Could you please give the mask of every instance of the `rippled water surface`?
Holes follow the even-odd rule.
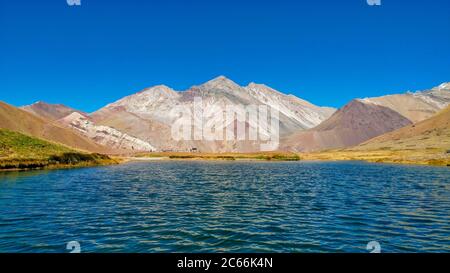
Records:
[[[331,162],[284,162],[280,163],[258,162],[173,162],[144,162],[96,168],[0,174],[0,252],[67,252],[65,243],[76,240],[80,243],[83,252],[366,252],[367,242],[375,240],[381,244],[382,252],[450,252],[450,168],[373,164],[354,162],[337,163]]]

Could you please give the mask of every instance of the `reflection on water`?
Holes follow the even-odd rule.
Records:
[[[372,164],[356,162],[256,162],[142,162],[108,167],[0,174],[0,252],[66,252],[66,242],[79,241],[83,252],[367,252],[366,246],[369,241],[379,241],[383,252],[450,252],[450,168]]]

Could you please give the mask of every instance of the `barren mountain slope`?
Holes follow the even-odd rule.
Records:
[[[126,97],[106,106],[90,116],[98,124],[106,125],[140,138],[153,144],[159,149],[178,150],[185,150],[194,147],[204,152],[219,151],[237,151],[259,149],[258,141],[254,142],[224,141],[175,141],[171,135],[171,127],[179,117],[179,113],[173,110],[182,107],[194,113],[195,98],[201,98],[203,107],[203,124],[214,123],[218,109],[224,109],[228,106],[268,105],[280,111],[279,119],[280,123],[280,135],[287,135],[293,132],[313,127],[327,118],[333,113],[334,109],[318,107],[293,96],[283,94],[263,85],[251,84],[246,87],[242,87],[222,76],[198,86],[194,86],[184,92],[177,92],[164,85],[156,86]],[[234,120],[234,122],[245,123],[247,127],[255,129],[259,126],[258,121],[254,119],[247,120]],[[215,130],[223,130],[233,125],[224,123]]]
[[[449,106],[434,116],[418,123],[404,127],[389,133],[374,138],[354,148],[360,150],[393,149],[437,149],[450,150],[450,106]]]
[[[62,125],[77,131],[82,135],[101,145],[117,150],[138,151],[154,151],[157,149],[149,143],[137,138],[121,132],[111,127],[101,125],[97,125],[88,117],[74,111],[73,113],[59,120],[58,123]]]
[[[376,136],[405,126],[411,124],[410,121],[396,112],[388,108],[369,103],[365,103],[359,100],[353,100],[335,113],[327,120],[316,127],[306,131],[296,133],[282,140],[282,150],[305,151],[315,151],[328,149],[350,147],[361,143]]]
[[[20,108],[31,113],[35,115],[51,121],[57,120],[67,116],[73,112],[77,112],[84,115],[87,114],[82,112],[64,105],[60,104],[50,104],[40,101],[33,104],[21,107]]]

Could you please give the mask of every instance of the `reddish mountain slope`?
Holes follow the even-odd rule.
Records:
[[[439,149],[450,150],[450,106],[434,116],[418,123],[404,127],[389,133],[374,138],[354,148],[356,149],[370,150],[379,149],[428,149]]]
[[[313,151],[354,146],[372,138],[380,135],[411,124],[409,120],[398,113],[386,107],[363,102],[359,100],[354,100],[335,113],[327,120],[316,127],[302,132],[295,133],[282,141],[282,149],[286,150],[303,151]]]
[[[48,120],[53,121],[63,118],[73,113],[73,112],[77,112],[83,115],[87,114],[77,110],[66,106],[61,104],[49,104],[41,101],[33,104],[21,107],[21,109]]]

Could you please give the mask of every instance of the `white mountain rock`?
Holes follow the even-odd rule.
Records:
[[[97,125],[87,117],[77,112],[73,112],[73,113],[59,120],[58,123],[70,128],[91,139],[101,145],[106,146],[115,150],[145,151],[156,151],[156,148],[149,143],[121,132],[111,127],[101,125]]]
[[[146,89],[138,93],[123,98],[104,107],[91,115],[92,119],[99,124],[106,125],[139,138],[150,143],[156,144],[156,148],[162,150],[184,150],[194,146],[206,152],[212,151],[216,152],[227,151],[241,152],[244,144],[246,151],[259,150],[255,148],[259,142],[219,141],[173,141],[170,128],[179,118],[179,114],[172,109],[183,107],[194,112],[195,98],[201,98],[203,114],[202,124],[212,124],[216,123],[218,109],[224,109],[228,106],[240,106],[263,105],[269,106],[279,111],[279,121],[280,135],[286,135],[299,130],[304,130],[316,126],[333,114],[336,109],[324,107],[319,107],[291,95],[286,95],[264,85],[252,83],[244,87],[223,76],[220,76],[203,84],[192,87],[185,91],[178,92],[166,86],[161,85]],[[258,120],[250,118],[246,120],[235,120],[248,128],[259,129]],[[223,130],[234,125],[225,123],[214,130]],[[143,124],[138,126],[132,122]],[[125,118],[130,122],[124,123]]]

